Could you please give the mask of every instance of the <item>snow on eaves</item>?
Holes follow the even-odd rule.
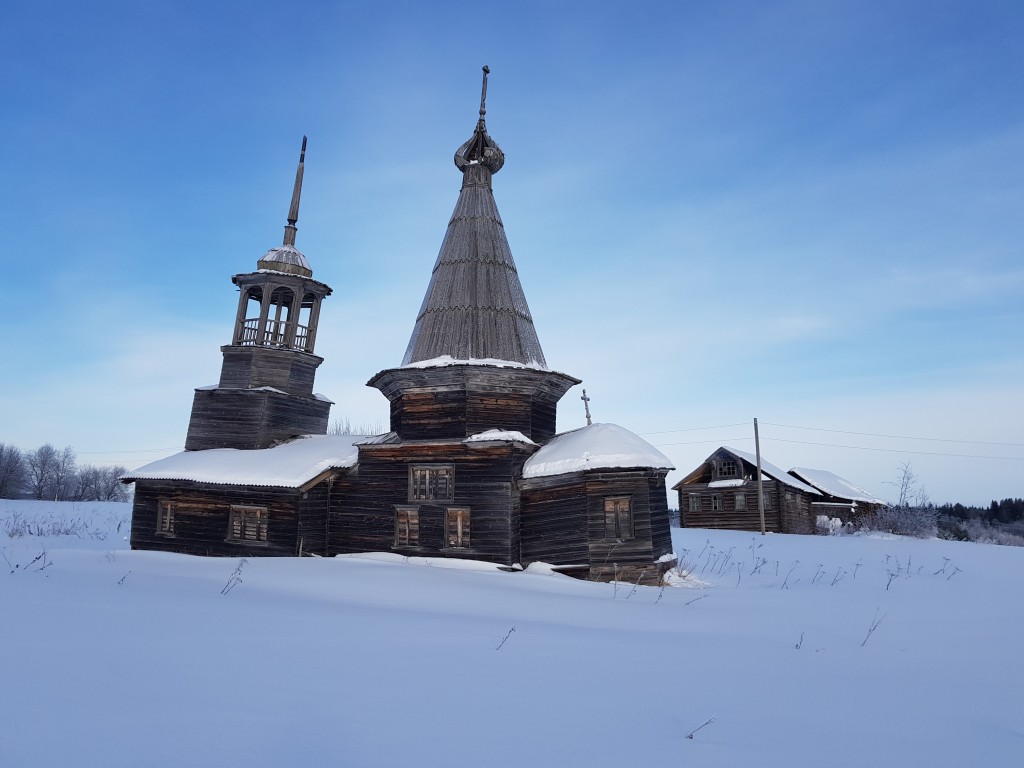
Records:
[[[635,434],[615,424],[595,424],[557,435],[526,461],[523,471],[523,478],[551,476],[589,470],[615,468],[619,469],[638,468],[674,469],[671,460],[653,446]]]
[[[538,445],[533,441],[521,432],[507,430],[491,429],[483,432],[472,435],[464,439],[463,443],[509,442],[516,442],[531,445]]]
[[[885,504],[886,502],[874,496],[866,490],[827,470],[794,467],[790,470],[791,474],[798,476],[827,495],[845,499],[873,504]]]
[[[401,368],[428,368],[458,365],[476,365],[511,368],[517,368],[544,371],[550,370],[545,366],[536,362],[526,363],[489,358],[477,359],[457,359],[447,354],[439,357],[415,362],[401,366]]]
[[[814,495],[821,495],[820,491],[796,478],[778,467],[766,461],[762,455],[761,466],[762,473],[785,485],[795,488]],[[757,459],[755,455],[736,449],[727,446],[723,446],[727,451],[757,467]]]
[[[195,451],[185,451],[143,466],[122,476],[122,481],[153,480],[180,480],[222,485],[245,485],[299,488],[328,470],[352,467],[358,460],[357,442],[364,440],[365,436],[349,435],[318,435],[302,437],[271,448],[246,450],[224,448]]]

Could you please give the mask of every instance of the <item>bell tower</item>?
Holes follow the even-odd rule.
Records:
[[[333,290],[315,279],[307,259],[295,246],[306,142],[304,136],[282,245],[271,249],[257,262],[257,271],[235,275],[230,279],[239,288],[239,301],[231,343],[221,347],[223,361],[219,385],[196,389],[185,447],[189,451],[213,448],[261,449],[300,434],[326,434],[331,401],[313,393],[315,372],[324,359],[313,354],[321,303]]]

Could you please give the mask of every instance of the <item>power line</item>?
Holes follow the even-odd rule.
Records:
[[[727,428],[742,426],[747,426],[748,422],[733,423],[735,424],[712,426],[707,427],[689,428],[650,432],[642,432],[636,434],[645,435],[650,435],[674,433],[680,432],[697,431]]]
[[[936,452],[932,452],[898,449],[875,448],[859,446],[841,445],[766,437],[762,439],[772,441],[840,448],[895,453],[907,453],[919,455],[944,456],[951,457],[1020,461],[1024,461],[1024,457],[998,456],[973,455]]]
[[[145,453],[156,452],[179,451],[184,449],[180,447],[164,448],[134,449],[128,450],[89,451],[75,451],[80,455],[117,455],[122,454]]]
[[[835,433],[896,439],[904,439],[937,442],[945,442],[980,445],[993,445],[1011,447],[1024,447],[1024,443],[1017,443],[981,441],[935,438],[867,433],[823,428],[805,427],[793,425],[776,424],[762,421],[761,424],[786,428],[815,431],[819,431]]]
[[[743,436],[741,437],[727,438],[715,440],[709,440],[686,442],[652,444],[658,447],[686,445],[711,444],[718,443],[720,446],[724,440],[736,441],[743,440],[749,440],[753,439],[752,436]]]

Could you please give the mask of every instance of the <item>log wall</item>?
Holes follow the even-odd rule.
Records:
[[[265,556],[269,555],[288,556],[297,554],[301,493],[294,489],[241,486],[214,486],[184,481],[161,481],[139,480],[136,485],[132,516],[131,549],[161,550],[197,555],[236,557]],[[231,505],[266,507],[268,513],[267,542],[240,542],[228,540]],[[174,504],[174,535],[164,535],[157,532],[158,505],[162,500]],[[313,495],[326,493],[315,489]]]
[[[678,486],[681,527],[760,531],[760,516],[757,506],[757,489],[756,482],[749,481],[738,487],[709,488],[707,483],[696,483]],[[768,532],[786,532],[783,527],[780,509],[779,487],[777,481],[766,479],[762,483],[765,499],[770,501],[770,509],[765,509],[765,527]],[[690,494],[700,494],[700,511],[690,511],[689,503]],[[736,510],[735,493],[744,493],[746,498],[746,510]],[[715,493],[722,499],[722,510],[713,510],[712,497]]]
[[[268,447],[279,441],[303,434],[326,434],[331,403],[310,397],[302,397],[265,390],[243,389],[196,390],[185,447],[187,451],[214,448],[256,449]]]
[[[522,563],[541,561],[559,565],[585,564],[590,577],[598,579],[628,578],[646,583],[658,583],[664,570],[654,562],[672,551],[665,487],[665,471],[640,469],[597,471],[552,477],[522,480]],[[605,535],[605,498],[611,496],[630,496],[634,536],[620,540],[608,539]]]
[[[394,551],[417,556],[465,557],[510,565],[519,561],[519,493],[514,480],[528,454],[521,446],[505,444],[471,448],[458,441],[425,443],[398,443],[361,446],[357,471],[344,486],[337,486],[332,494],[328,549],[331,554],[373,551]],[[410,467],[414,465],[450,465],[454,468],[452,500],[410,500]],[[448,548],[445,538],[445,516],[447,507],[468,507],[470,511],[470,540],[467,548]],[[416,507],[418,511],[418,543],[414,546],[395,547],[395,505]]]

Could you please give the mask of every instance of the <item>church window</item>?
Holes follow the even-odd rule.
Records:
[[[230,522],[228,534],[228,541],[249,542],[267,542],[269,512],[263,507],[232,505],[230,512]]]
[[[700,495],[696,493],[689,493],[689,512],[699,512],[701,507],[700,500]]]
[[[170,536],[174,536],[174,505],[170,502],[162,501],[158,503],[157,527],[156,532],[161,535]]]
[[[633,537],[633,527],[632,500],[630,496],[618,496],[614,497],[605,497],[604,501],[605,539],[628,539]]]
[[[468,548],[470,544],[470,509],[466,507],[448,507],[446,511],[446,546],[452,548]]]
[[[395,526],[394,547],[418,547],[418,528],[419,508],[414,506],[395,506]]]
[[[409,484],[409,501],[434,500],[450,501],[454,499],[453,489],[453,467],[449,465],[415,465],[410,467]]]

